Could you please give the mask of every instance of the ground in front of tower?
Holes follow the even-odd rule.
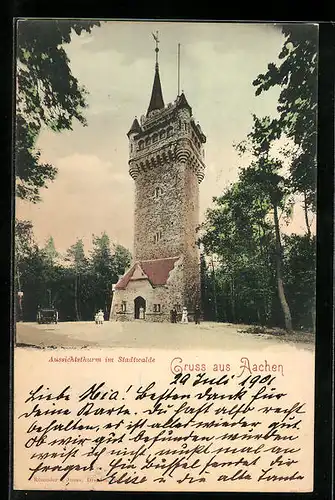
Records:
[[[314,349],[314,336],[300,333],[289,337],[273,334],[258,334],[246,333],[248,326],[224,323],[202,322],[199,326],[193,323],[181,324],[162,323],[158,324],[139,320],[134,322],[106,322],[102,325],[97,325],[93,322],[61,322],[55,325],[28,323],[17,323],[16,330],[16,344],[20,346],[83,348],[154,349],[181,350],[189,349],[210,350],[245,350],[276,349],[286,343],[292,343],[292,349],[298,341],[299,348]]]

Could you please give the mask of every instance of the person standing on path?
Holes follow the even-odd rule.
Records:
[[[172,323],[176,323],[177,321],[177,312],[176,307],[173,307],[170,314],[171,314],[171,321]]]
[[[199,306],[197,305],[196,304],[194,315],[195,324],[200,324],[200,315],[201,315]]]
[[[188,323],[188,312],[186,307],[184,305],[182,312],[181,324],[182,323]]]
[[[102,310],[100,309],[98,313],[97,312],[98,320],[98,324],[103,324],[104,320],[104,314]]]

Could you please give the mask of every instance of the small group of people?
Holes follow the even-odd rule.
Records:
[[[104,314],[101,308],[100,310],[96,312],[95,316],[94,320],[95,318],[95,323],[98,324],[103,324],[104,320]]]
[[[201,313],[200,309],[198,305],[196,305],[194,311],[194,320],[195,324],[200,324],[200,319]],[[182,310],[181,319],[180,323],[188,323],[188,311],[186,307],[184,306]],[[171,311],[171,322],[173,323],[177,323],[177,310],[175,306]]]

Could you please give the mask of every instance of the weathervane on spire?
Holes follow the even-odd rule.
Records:
[[[152,33],[152,35],[156,43],[156,49],[155,47],[156,57],[156,65],[158,65],[158,54],[159,50],[158,45],[160,41],[159,42],[158,35],[158,31],[156,31],[156,34]]]

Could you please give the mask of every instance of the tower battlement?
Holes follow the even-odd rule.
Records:
[[[205,166],[204,161],[204,150],[203,145],[207,140],[199,125],[195,123],[191,108],[187,102],[185,95],[182,93],[173,104],[158,110],[151,111],[147,117],[143,116],[139,123],[136,117],[128,134],[129,142],[129,173],[135,180],[141,172],[157,167],[167,161],[177,161],[183,163],[187,163],[197,176],[199,184],[203,179]]]

